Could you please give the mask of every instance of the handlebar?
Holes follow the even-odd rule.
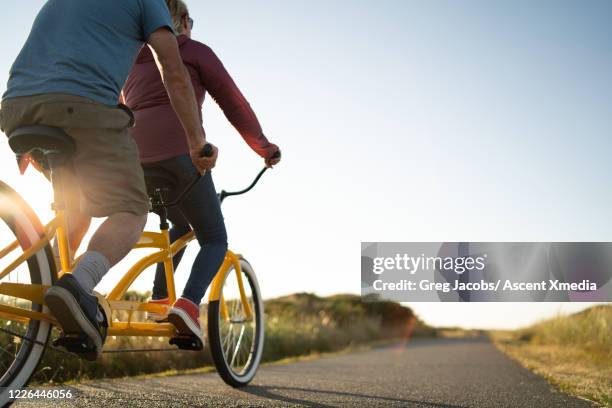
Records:
[[[262,176],[268,169],[268,167],[264,167],[257,175],[253,181],[249,186],[242,190],[232,192],[228,192],[223,190],[218,194],[220,202],[222,203],[226,197],[233,196],[241,195],[246,193],[250,191],[259,181]],[[281,157],[281,153],[280,150],[271,155],[271,159],[276,159]]]
[[[218,194],[220,202],[222,203],[226,197],[240,195],[244,194],[251,190],[258,182],[262,175],[269,169],[265,166],[258,174],[250,185],[246,188],[245,189],[233,192],[228,192],[224,190],[223,190]]]

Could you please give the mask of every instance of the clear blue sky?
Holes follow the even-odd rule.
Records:
[[[255,192],[224,206],[231,246],[254,262],[266,297],[301,291],[318,293],[359,292],[360,241],[516,241],[611,240],[610,154],[612,130],[612,1],[364,1],[360,0],[314,1],[217,2],[192,0],[189,4],[195,22],[194,37],[213,47],[254,107],[269,138],[283,148],[285,162],[267,176]],[[521,325],[560,310],[573,310],[577,305],[456,305],[413,305],[425,319],[435,323],[485,327]],[[210,100],[205,107],[205,126],[210,139],[221,148],[215,178],[218,187],[241,187],[261,164]],[[7,71],[26,37],[33,18],[44,1],[34,0],[3,5],[0,52],[0,91],[5,87]],[[49,218],[48,205],[37,197],[48,188],[34,173],[19,181],[7,146],[0,150],[4,179],[24,192],[42,216]],[[121,271],[121,265],[101,283],[104,291]],[[148,288],[151,273],[137,282],[137,288]],[[187,267],[179,271],[179,283],[186,280]],[[499,323],[499,312],[510,316]],[[156,221],[152,216],[148,226],[155,229]],[[185,261],[194,257],[192,248]]]

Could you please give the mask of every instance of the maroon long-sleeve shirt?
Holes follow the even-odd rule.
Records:
[[[173,109],[151,52],[148,47],[143,47],[123,89],[125,104],[131,108],[135,115],[135,126],[129,131],[139,147],[141,162],[150,163],[175,157],[189,152],[186,136],[182,125]],[[182,35],[177,38],[183,61],[189,72],[198,102],[201,108],[207,91],[219,105],[227,118],[238,131],[248,145],[259,155],[264,158],[269,158],[278,150],[277,146],[270,143],[264,135],[257,117],[215,53],[207,46]],[[202,120],[202,113],[200,108],[200,120]]]

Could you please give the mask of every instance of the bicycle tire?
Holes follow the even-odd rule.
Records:
[[[2,390],[0,397],[0,406],[5,407],[13,403],[9,395],[9,390],[15,390],[25,387],[35,372],[43,356],[52,327],[51,323],[37,320],[30,320],[27,326],[25,337],[36,341],[24,341],[12,362],[4,372],[0,374],[0,386]],[[0,181],[0,218],[23,248],[32,245],[45,235],[45,230],[33,211],[25,201],[8,185]],[[32,284],[52,285],[55,280],[56,274],[55,264],[50,245],[48,244],[27,260],[27,266]],[[48,312],[46,306],[31,303],[31,310]]]
[[[223,349],[223,343],[224,339],[221,326],[222,322],[220,301],[211,301],[208,306],[208,335],[209,345],[215,366],[222,379],[229,385],[233,387],[239,387],[246,386],[254,377],[261,361],[264,343],[264,306],[256,277],[252,267],[245,259],[241,258],[240,265],[244,280],[249,287],[251,293],[255,327],[253,338],[253,342],[250,347],[247,361],[241,372],[236,372],[228,361],[227,353]],[[232,266],[225,277],[222,294],[228,277],[232,276],[234,269]]]

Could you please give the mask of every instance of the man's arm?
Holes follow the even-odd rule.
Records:
[[[200,157],[200,153],[206,142],[205,135],[200,122],[199,108],[188,72],[183,63],[175,36],[166,28],[161,28],[152,33],[147,41],[153,53],[164,84],[173,107],[186,133],[192,161],[194,165],[201,173],[214,167],[218,153],[217,148],[213,146],[213,156],[206,158]]]

